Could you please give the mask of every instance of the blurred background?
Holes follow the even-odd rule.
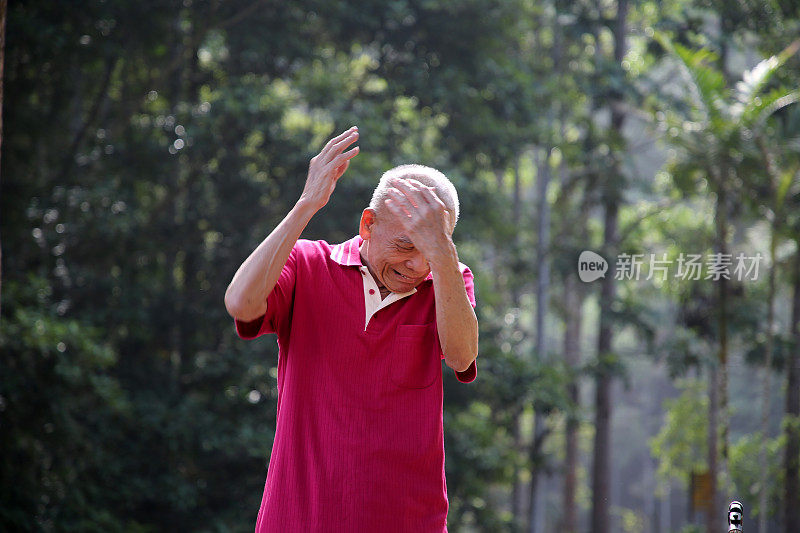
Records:
[[[726,506],[732,498],[744,502],[746,531],[796,532],[800,521],[800,384],[800,92],[800,5],[794,0],[364,0],[27,1],[7,5],[0,212],[2,259],[0,342],[0,529],[6,531],[250,531],[254,527],[275,432],[277,346],[274,337],[239,341],[222,302],[225,288],[241,262],[298,200],[310,159],[331,135],[358,124],[361,152],[303,237],[340,242],[352,236],[380,173],[394,165],[415,162],[438,167],[457,184],[464,208],[455,236],[461,260],[475,272],[481,339],[478,380],[466,386],[445,371],[444,419],[450,531],[726,532]],[[609,263],[604,279],[580,281],[578,257],[590,249]],[[686,274],[690,254],[701,270]]]

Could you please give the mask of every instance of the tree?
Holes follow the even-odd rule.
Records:
[[[667,120],[671,134],[668,141],[683,150],[682,158],[675,168],[685,176],[704,177],[715,195],[716,251],[722,257],[728,257],[728,230],[731,196],[737,193],[737,177],[747,179],[745,172],[749,165],[733,164],[737,153],[747,152],[743,144],[754,138],[762,156],[758,161],[769,172],[772,163],[760,129],[769,116],[800,98],[798,91],[778,89],[763,96],[768,80],[796,51],[800,42],[793,43],[780,54],[764,61],[747,73],[730,96],[723,73],[712,65],[717,56],[707,50],[692,51],[660,35],[659,42],[677,58],[681,66],[688,75],[689,89],[685,114],[671,112]],[[727,457],[726,430],[728,335],[728,281],[723,277],[717,280],[718,324],[717,331],[719,343],[718,360],[720,378],[717,382],[716,364],[710,370],[709,395],[710,422],[708,443],[713,509],[719,508],[716,486],[718,473],[717,464],[717,415],[722,412],[723,441],[722,450],[723,461]],[[718,526],[718,520],[709,512],[708,528],[710,532]],[[770,306],[774,297],[774,274],[770,274]],[[769,333],[767,362],[771,360],[773,334]],[[773,207],[778,209],[783,200],[773,194]],[[765,375],[765,393],[769,392],[769,367]],[[772,311],[768,311],[768,328],[772,327]],[[778,191],[778,186],[773,178],[771,190]],[[684,127],[688,120],[692,127]],[[718,390],[722,400],[718,403]]]
[[[4,67],[5,61],[5,41],[6,27],[7,5],[7,0],[0,0],[0,156],[2,153],[2,118],[3,96]],[[0,308],[1,310],[2,294],[2,246],[0,243]]]
[[[594,532],[606,533],[611,529],[609,516],[611,463],[610,446],[612,373],[613,347],[613,326],[611,316],[611,308],[616,295],[615,277],[610,275],[603,279],[600,303],[601,310],[599,334],[597,343],[598,368],[595,393],[595,435],[592,474],[592,487],[593,499],[591,527]],[[618,212],[621,199],[619,195],[622,188],[619,181],[612,181],[605,185],[603,193],[604,224],[603,249],[607,258],[615,257],[618,244]],[[615,64],[621,65],[625,52],[625,44],[628,9],[627,0],[618,0],[615,23],[613,30],[614,41],[613,54]],[[619,94],[610,102],[611,112],[611,135],[620,141],[623,137],[622,130],[625,119],[625,115],[621,108],[621,99]],[[622,172],[619,160],[615,158],[609,170],[613,180],[622,180]]]

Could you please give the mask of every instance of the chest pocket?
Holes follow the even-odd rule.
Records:
[[[420,389],[432,385],[436,378],[437,372],[441,372],[441,363],[440,358],[436,356],[434,348],[436,342],[433,323],[422,325],[401,325],[397,327],[394,343],[391,352],[390,372],[391,380],[400,387]]]

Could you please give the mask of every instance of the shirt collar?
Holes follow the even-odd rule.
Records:
[[[360,246],[363,241],[360,235],[359,234],[347,241],[333,246],[330,253],[330,258],[335,262],[344,266],[363,266],[360,255]],[[432,273],[430,272],[423,281],[432,280]]]
[[[330,258],[335,262],[345,266],[362,266],[359,247],[363,241],[359,234],[349,240],[333,246],[330,253]]]

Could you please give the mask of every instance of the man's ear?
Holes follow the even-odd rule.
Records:
[[[372,208],[367,208],[363,210],[362,215],[360,222],[359,233],[363,240],[367,240],[371,237],[372,231],[375,221],[375,212]]]

